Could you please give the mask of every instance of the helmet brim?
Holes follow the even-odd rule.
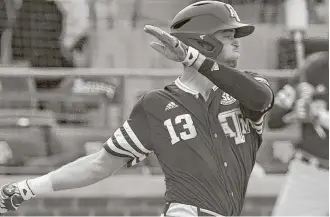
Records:
[[[234,28],[236,30],[235,37],[238,38],[247,36],[253,33],[255,29],[256,28],[252,25],[246,24],[239,24],[238,27]]]

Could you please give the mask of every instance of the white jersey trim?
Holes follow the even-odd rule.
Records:
[[[126,140],[121,131],[120,132],[120,128],[119,128],[115,131],[114,135],[117,141],[120,146],[134,155],[139,158],[143,157],[144,155],[138,152],[133,148],[131,146]]]
[[[152,153],[152,151],[147,149],[147,148],[144,147],[138,138],[133,131],[129,125],[127,121],[126,120],[124,124],[123,125],[123,126],[127,133],[134,143],[142,152],[147,153]]]

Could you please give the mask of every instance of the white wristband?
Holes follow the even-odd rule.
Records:
[[[33,179],[31,179],[27,181],[30,188],[35,195],[40,195],[49,193],[54,191],[53,189],[51,180],[49,174]]]
[[[199,51],[194,48],[190,46],[189,47],[187,53],[187,54],[186,58],[182,61],[183,64],[187,66],[192,66],[195,62],[197,59],[199,55]]]
[[[32,191],[28,184],[27,185],[27,180],[23,180],[23,181],[17,183],[17,186],[20,193],[24,200],[28,200],[34,197],[35,197],[35,195]]]

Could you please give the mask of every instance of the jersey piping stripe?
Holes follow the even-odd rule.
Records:
[[[262,129],[263,126],[262,122],[260,125],[257,125],[250,120],[250,122],[253,128],[258,129],[256,130]]]
[[[127,154],[121,154],[114,151],[110,148],[108,143],[107,141],[104,145],[104,149],[109,153],[115,156],[120,157],[126,157],[133,158],[130,156],[125,155]]]
[[[191,94],[196,95],[198,94],[198,92],[191,89],[182,83],[178,77],[175,81],[175,84],[182,90],[186,92]]]
[[[110,138],[112,141],[112,142],[117,148],[122,150],[123,151],[128,151],[126,150],[122,147],[120,146],[117,140],[114,136],[110,136],[112,137]]]
[[[137,152],[143,155],[146,154],[146,153],[139,149],[130,137],[128,133],[127,132],[124,127],[120,127],[120,129],[119,127],[120,131],[124,137],[126,141],[127,141],[129,146]]]
[[[137,157],[139,157],[139,158],[143,156],[143,153],[140,153],[133,148],[126,140],[123,134],[122,133],[121,128],[123,127],[119,128],[115,131],[114,136],[117,141],[119,146],[125,150],[128,151],[133,154]]]
[[[129,125],[127,121],[125,121],[125,123],[123,125],[124,128],[127,133],[135,145],[137,146],[138,150],[141,150],[145,154],[153,152],[149,150],[144,147]]]
[[[106,142],[104,145],[104,149],[109,153],[115,156],[120,157],[128,157],[126,155],[120,154],[117,153],[110,149],[110,148]]]
[[[185,83],[184,85],[178,77],[174,82],[179,88],[185,92],[189,93],[193,95],[198,95],[198,92],[194,90],[193,90],[185,85]],[[212,87],[213,91],[217,91],[218,87],[215,85]]]
[[[113,143],[112,138],[111,138],[107,140],[107,144],[110,150],[111,150],[117,154],[114,155],[118,156],[120,155],[126,157],[130,157],[135,158],[135,156],[127,151],[121,149],[116,147],[117,146]]]
[[[252,122],[254,121],[249,120],[250,124],[251,124],[252,128],[254,128],[258,134],[262,134],[263,128],[263,123],[260,125],[256,125]]]
[[[138,157],[132,153],[128,150],[122,147],[114,136],[111,137],[112,141],[112,142],[116,147],[117,148],[123,151],[126,151],[134,155],[134,158]]]

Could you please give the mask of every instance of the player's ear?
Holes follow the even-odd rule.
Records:
[[[215,47],[211,44],[207,42],[198,41],[198,42],[204,49],[208,51],[212,51],[214,48]]]

